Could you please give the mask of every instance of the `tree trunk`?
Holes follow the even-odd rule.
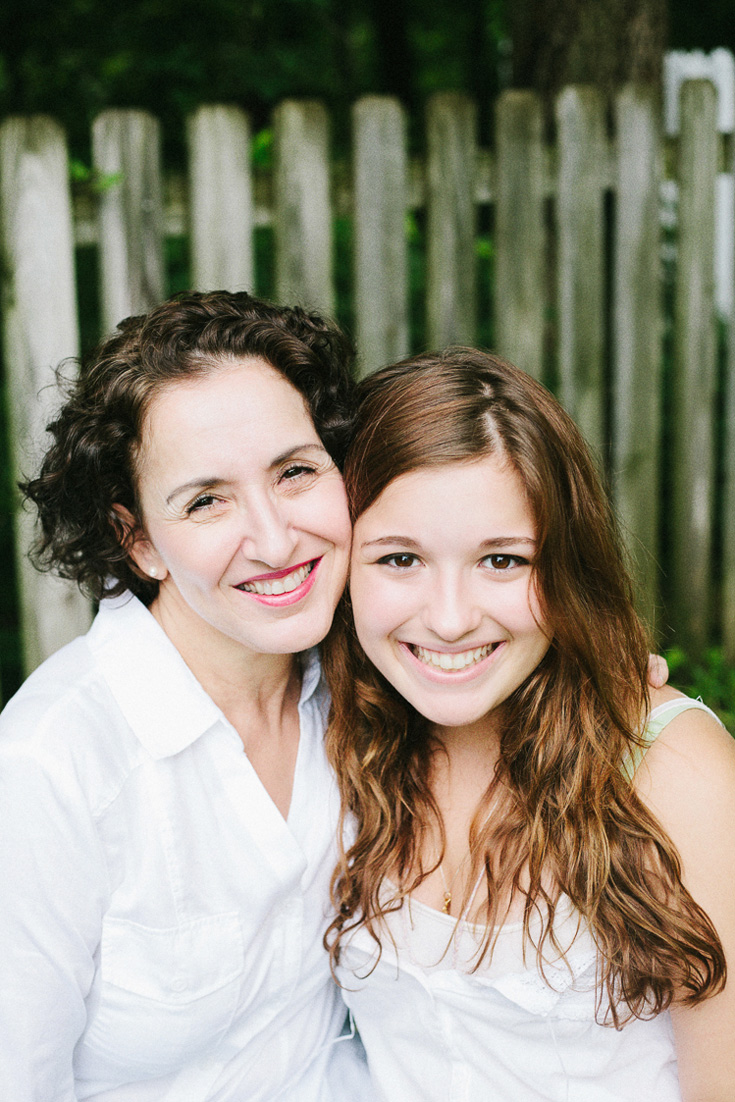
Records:
[[[415,107],[416,91],[413,80],[414,62],[408,30],[408,8],[405,0],[368,0],[367,7],[371,16],[376,37],[377,84],[379,92],[395,95],[409,111]]]
[[[513,0],[510,4],[511,32],[513,47],[513,83],[516,87],[533,88],[549,103],[560,88],[571,83],[591,84],[600,88],[608,96],[625,82],[634,81],[660,86],[667,33],[667,0]]]

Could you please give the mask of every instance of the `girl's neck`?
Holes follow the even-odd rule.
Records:
[[[494,774],[500,751],[500,717],[497,709],[477,722],[459,727],[448,727],[432,726],[430,732],[437,746],[432,765],[432,773],[436,772],[437,778],[444,774],[462,776],[485,776],[486,780],[483,790],[487,787]]]

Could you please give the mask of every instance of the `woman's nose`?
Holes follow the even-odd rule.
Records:
[[[244,553],[249,559],[260,562],[277,570],[289,564],[297,542],[297,536],[291,525],[287,508],[267,497],[251,505],[244,513],[244,526],[245,532],[242,545]]]

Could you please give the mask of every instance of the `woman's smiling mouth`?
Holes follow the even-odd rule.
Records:
[[[298,589],[312,573],[320,560],[315,559],[291,568],[244,582],[235,587],[241,591],[255,594],[261,596],[278,596],[291,593]]]

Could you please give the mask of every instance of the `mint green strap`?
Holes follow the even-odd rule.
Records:
[[[699,699],[687,698],[678,698],[666,702],[653,709],[641,734],[643,744],[632,748],[621,765],[621,770],[628,779],[632,780],[648,750],[658,737],[663,729],[675,718],[683,712],[692,709],[704,710],[720,723],[719,717]]]

